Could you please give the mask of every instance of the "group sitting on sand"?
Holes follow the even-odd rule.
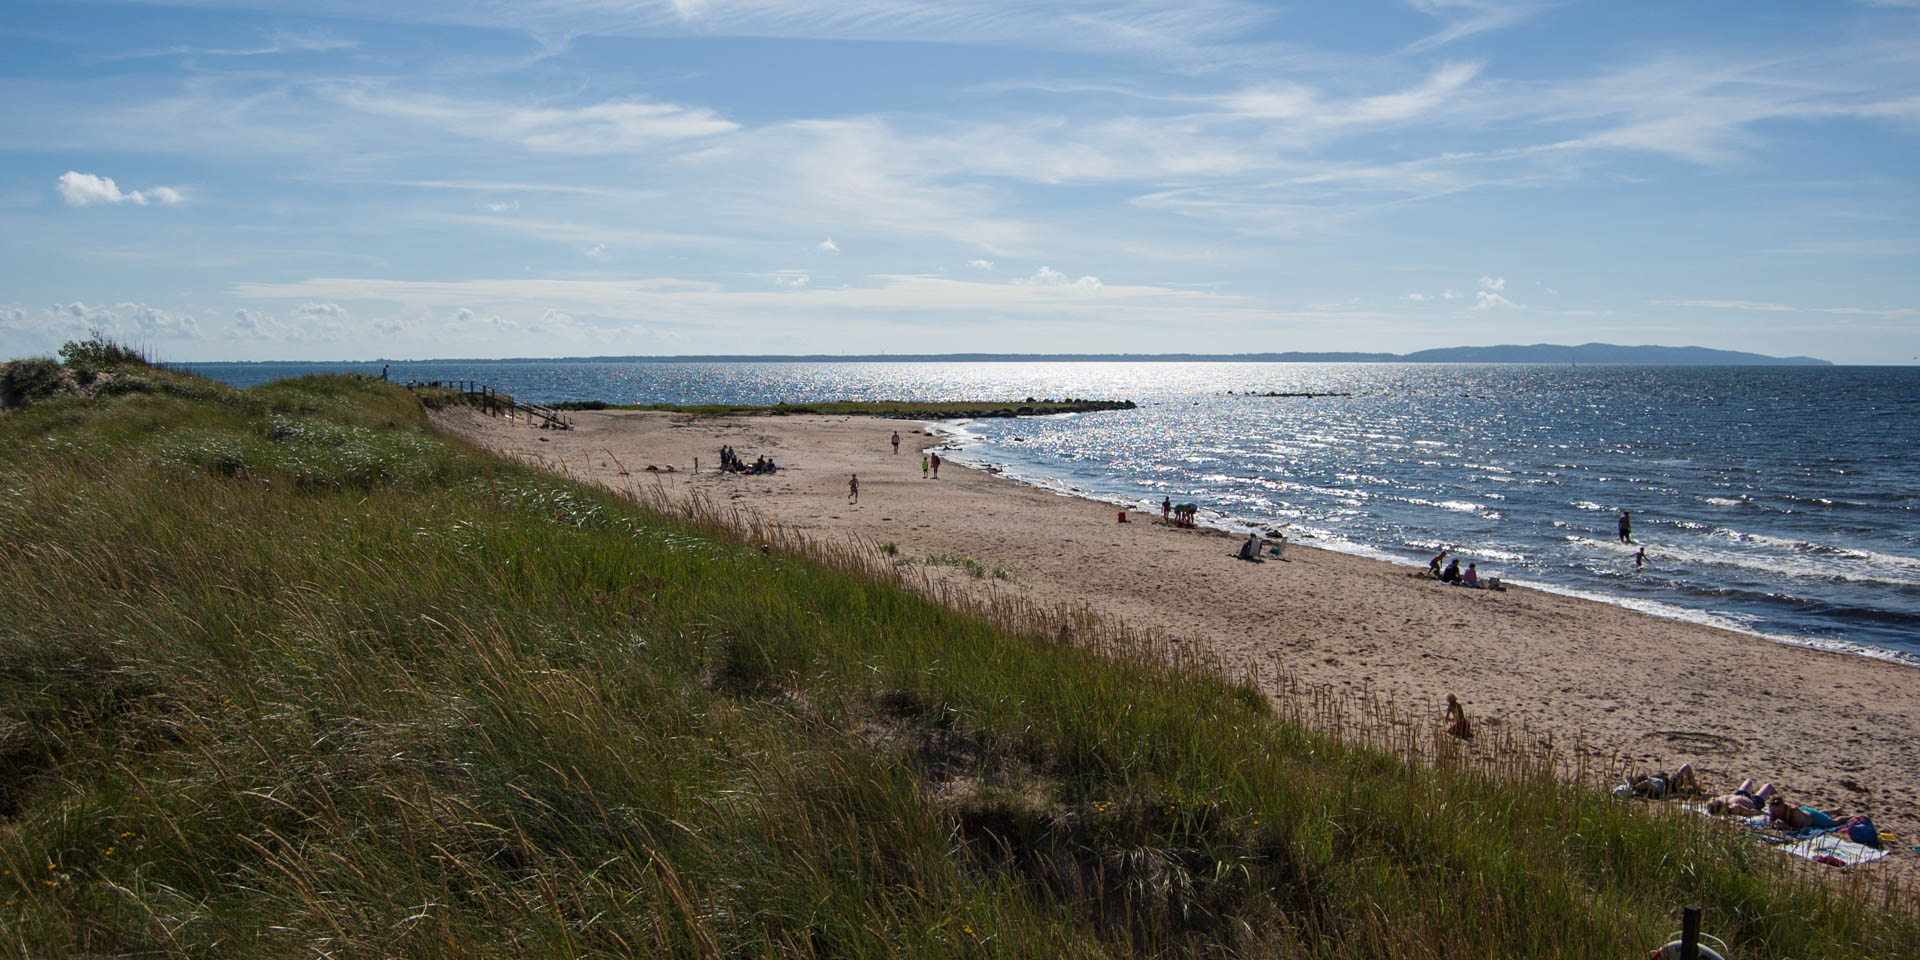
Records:
[[[752,464],[745,464],[731,447],[723,445],[721,449],[721,468],[723,472],[739,473],[754,475],[775,473],[779,468],[771,458],[761,454]]]
[[[1428,562],[1428,575],[1444,583],[1478,589],[1483,588],[1498,590],[1504,589],[1498,578],[1492,578],[1483,583],[1477,571],[1477,562],[1469,562],[1465,570],[1461,570],[1459,558],[1455,557],[1448,562],[1451,549],[1442,550]]]

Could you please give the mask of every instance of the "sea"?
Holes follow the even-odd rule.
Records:
[[[1163,499],[1198,505],[1202,523],[1233,531],[1279,529],[1294,541],[1419,567],[1444,547],[1488,577],[1807,645],[1920,664],[1920,367],[1008,362],[688,363],[525,360],[392,363],[393,381],[473,380],[533,402],[594,399],[615,403],[768,403],[843,399],[906,400],[1129,399],[1137,409],[1044,417],[947,422],[953,459],[1035,485],[1158,513]],[[240,387],[325,370],[378,374],[383,364],[207,363],[182,366]],[[1619,542],[1616,520],[1630,510],[1634,544]]]

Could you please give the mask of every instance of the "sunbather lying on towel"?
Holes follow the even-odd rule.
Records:
[[[1824,812],[1813,808],[1797,806],[1789,803],[1782,797],[1774,796],[1767,802],[1767,813],[1775,827],[1791,830],[1826,830],[1837,826],[1847,818],[1844,814]]]
[[[1774,791],[1773,785],[1769,783],[1755,789],[1751,777],[1742,783],[1733,793],[1709,799],[1705,807],[1710,814],[1749,817],[1758,815],[1764,811]]]
[[[1698,794],[1700,790],[1696,776],[1690,764],[1684,764],[1671,774],[1663,772],[1652,774],[1633,774],[1628,776],[1626,782],[1612,791],[1617,797],[1637,796],[1652,799],[1662,799],[1685,794]]]

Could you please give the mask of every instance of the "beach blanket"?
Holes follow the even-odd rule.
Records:
[[[1841,829],[1836,828],[1828,832],[1808,838],[1784,843],[1778,847],[1784,852],[1818,862],[1850,866],[1873,861],[1888,856],[1888,851],[1870,847],[1847,839]]]
[[[1849,866],[1870,862],[1887,856],[1890,852],[1848,840],[1843,826],[1795,831],[1786,831],[1769,828],[1770,821],[1766,814],[1748,818],[1733,818],[1727,821],[1744,827],[1757,839],[1773,845],[1782,852],[1823,863]],[[1711,817],[1704,804],[1683,804],[1688,811]]]

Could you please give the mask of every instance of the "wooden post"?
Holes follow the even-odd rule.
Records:
[[[1702,908],[1698,906],[1688,906],[1683,909],[1682,947],[1681,952],[1681,960],[1698,960]]]

